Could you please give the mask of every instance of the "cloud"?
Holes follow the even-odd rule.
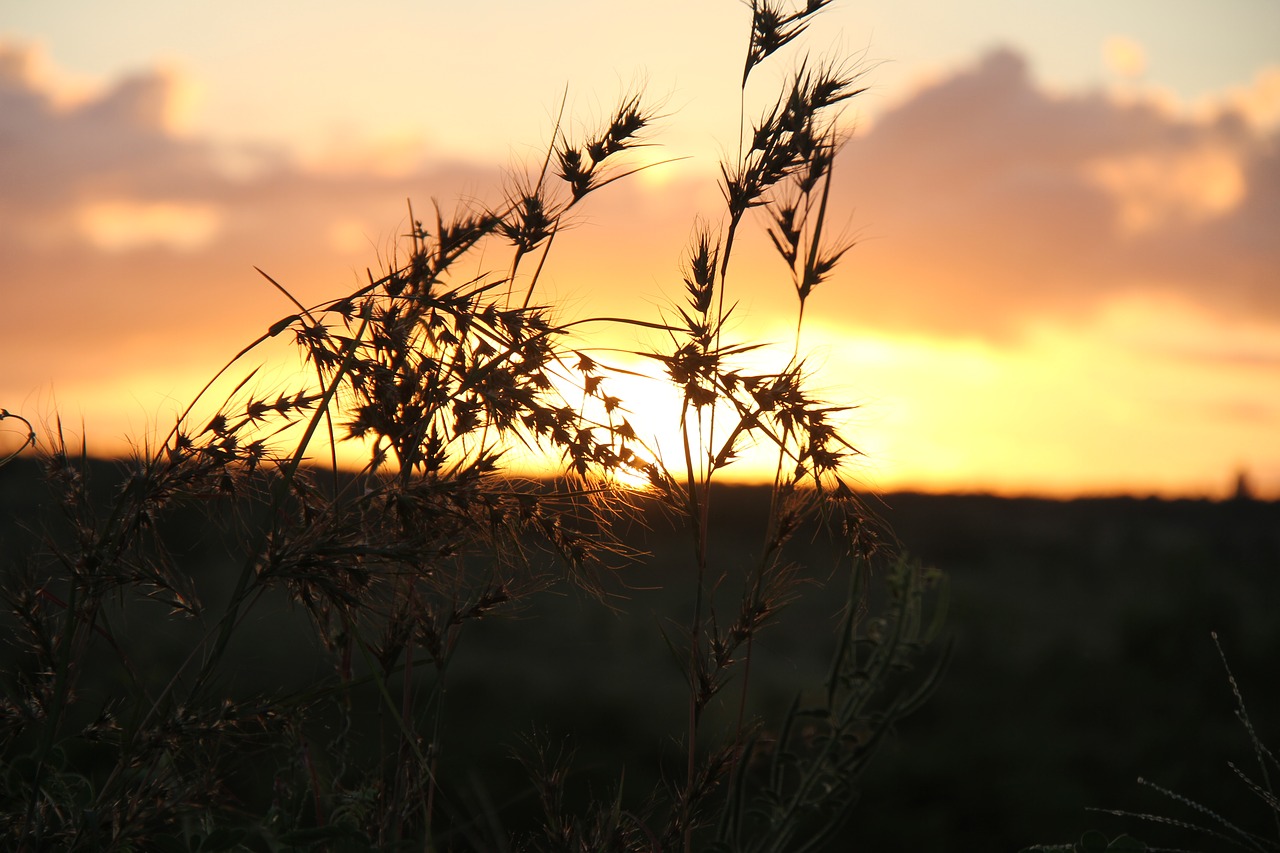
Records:
[[[1139,290],[1167,291],[1225,313],[1259,313],[1280,322],[1280,241],[1274,240],[1274,223],[1280,220],[1280,131],[1257,126],[1226,101],[1213,118],[1194,118],[1142,100],[1119,101],[1103,92],[1051,93],[1036,84],[1024,59],[1012,50],[995,50],[975,64],[914,94],[846,148],[836,175],[840,196],[854,200],[858,222],[867,238],[849,257],[840,295],[825,295],[837,309],[869,323],[951,334],[1006,335],[1038,318],[1086,318],[1110,297]]]
[[[208,374],[229,354],[293,308],[253,268],[261,266],[303,300],[313,302],[337,295],[383,257],[405,227],[405,196],[438,193],[445,199],[464,192],[485,173],[451,166],[396,177],[375,170],[307,168],[292,161],[286,152],[247,148],[231,150],[176,133],[170,118],[181,84],[171,72],[143,71],[75,100],[66,99],[34,65],[39,57],[31,47],[0,43],[0,253],[0,396],[11,409],[36,388],[63,389],[62,398],[153,370],[156,364]]]
[[[1271,75],[1195,109],[1175,108],[1132,87],[1124,94],[1048,91],[1016,51],[997,50],[913,93],[850,142],[835,169],[836,218],[859,243],[814,296],[810,315],[842,380],[882,384],[912,398],[899,406],[882,403],[888,439],[923,448],[918,473],[950,471],[957,486],[1008,461],[1009,446],[1037,446],[1068,480],[1094,452],[1105,464],[1163,471],[1169,454],[1202,436],[1166,414],[1193,409],[1240,421],[1221,455],[1273,444],[1277,407],[1257,404],[1258,388],[1275,387],[1280,355],[1280,240],[1280,128],[1266,121]],[[287,151],[220,146],[173,131],[176,75],[148,70],[76,99],[63,98],[33,69],[30,48],[0,46],[0,406],[26,413],[43,401],[93,406],[89,434],[116,438],[126,427],[99,419],[125,410],[153,417],[186,399],[230,354],[294,308],[252,269],[258,265],[308,305],[334,297],[390,256],[412,197],[417,217],[430,220],[429,199],[498,201],[502,185],[497,168],[425,163],[412,140],[348,140],[330,157],[301,164]],[[686,161],[660,181],[621,180],[589,198],[557,239],[538,294],[574,314],[654,317],[666,298],[681,298],[679,265],[698,213],[714,219],[719,210],[716,164]],[[781,321],[795,301],[785,272],[758,226],[743,228],[730,277],[740,327]],[[498,246],[471,262],[469,275],[507,268],[511,255]],[[849,330],[884,344],[880,363],[849,342]],[[1092,448],[1079,449],[1081,411],[1090,411]],[[1203,471],[1224,471],[1240,461],[1204,456]],[[515,129],[513,143],[536,141],[537,128]],[[1082,460],[1053,461],[1059,449]],[[942,443],[938,423],[954,427]],[[686,153],[662,149],[654,160]]]
[[[1233,87],[1216,99],[1211,99],[1201,106],[1202,110],[1210,114],[1226,111],[1236,113],[1260,128],[1280,126],[1280,66],[1273,65],[1260,69],[1253,80],[1247,85]]]
[[[168,105],[176,80],[162,72],[144,72],[122,80],[102,94],[70,107],[57,104],[52,92],[41,90],[31,67],[36,60],[33,49],[0,43],[0,182],[6,186],[6,203],[34,203],[46,208],[73,201],[75,194],[107,189],[153,193],[160,187],[181,183],[189,191],[212,178],[206,146],[173,138],[168,131]]]
[[[819,307],[862,324],[915,332],[1005,338],[1046,317],[1084,322],[1114,298],[1140,292],[1169,293],[1216,312],[1280,319],[1280,242],[1273,237],[1280,218],[1280,129],[1256,121],[1274,87],[1265,73],[1250,87],[1223,94],[1214,111],[1181,112],[1132,95],[1123,101],[1102,92],[1051,93],[1036,82],[1024,58],[1002,48],[914,93],[847,145],[834,177],[850,232],[861,240],[833,281],[818,292]],[[335,269],[355,272],[387,251],[403,225],[405,196],[449,199],[493,192],[496,171],[452,165],[428,168],[409,142],[377,143],[363,156],[349,139],[344,157],[299,166],[284,152],[219,147],[172,132],[173,101],[183,82],[171,72],[143,71],[69,105],[33,72],[34,50],[0,43],[0,242],[8,281],[42,281],[58,268],[64,306],[116,304],[128,293],[133,304],[106,311],[115,327],[133,328],[165,306],[185,322],[213,321],[197,307],[210,292],[257,292],[249,270],[257,264],[319,290]],[[593,282],[610,257],[628,258],[607,272],[618,283],[606,292],[659,293],[678,261],[695,211],[714,215],[714,192],[681,176],[659,185],[625,181],[593,197],[559,246],[549,283],[598,291]],[[157,280],[172,275],[190,283],[177,293]],[[269,298],[240,306],[245,314],[273,304]],[[774,269],[764,257],[739,272]]]
[[[128,201],[104,201],[84,205],[78,210],[81,229],[92,244],[98,248],[113,251],[127,250],[153,245],[164,246],[191,251],[210,245],[221,225],[221,213],[206,205],[200,205],[158,202],[140,204]]]
[[[1130,79],[1140,78],[1146,72],[1147,62],[1146,52],[1141,44],[1131,38],[1120,36],[1112,36],[1105,41],[1103,47],[1103,56],[1106,66],[1119,77]]]
[[[1087,165],[1085,170],[1119,205],[1119,225],[1126,234],[1138,234],[1157,231],[1179,221],[1195,222],[1221,217],[1237,207],[1246,193],[1242,164],[1234,151],[1211,143],[1198,148],[1103,157]]]

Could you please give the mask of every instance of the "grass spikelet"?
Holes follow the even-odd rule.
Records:
[[[876,743],[923,700],[938,673],[910,669],[935,634],[928,572],[906,560],[886,565],[887,605],[870,618],[871,542],[847,464],[856,453],[839,420],[844,409],[814,393],[798,340],[806,302],[850,248],[828,238],[826,220],[841,107],[859,92],[855,75],[804,59],[751,133],[747,153],[720,166],[725,207],[695,221],[672,316],[566,319],[533,298],[557,234],[593,193],[652,164],[628,162],[647,142],[658,116],[639,91],[625,93],[602,123],[575,138],[558,118],[540,167],[506,176],[493,206],[477,202],[414,216],[383,270],[309,305],[261,269],[289,309],[217,370],[161,440],[141,442],[106,499],[89,479],[84,445],[69,448],[60,424],[39,448],[54,497],[43,546],[4,571],[3,592],[16,650],[0,662],[0,846],[19,850],[350,849],[652,851],[785,851],[815,848],[839,831]],[[544,593],[573,594],[616,619],[629,581],[617,575],[640,555],[619,533],[647,522],[649,509],[677,519],[687,534],[676,577],[682,617],[660,630],[684,679],[678,753],[661,753],[651,775],[662,783],[633,795],[632,768],[617,768],[604,792],[581,794],[571,751],[533,737],[527,790],[505,803],[489,796],[481,773],[463,779],[475,746],[456,738],[457,698],[477,672],[458,671],[472,637],[502,619],[533,635]],[[850,587],[828,680],[779,719],[756,716],[758,641],[792,601],[839,570]],[[798,298],[795,348],[781,351],[733,335],[730,263],[740,222],[759,209]],[[613,382],[626,374],[578,335],[587,322],[658,334],[632,353],[678,396],[677,447],[665,457],[637,434],[638,413]],[[749,448],[765,446],[777,459],[766,523],[732,560],[712,552],[718,482]],[[827,0],[794,6],[753,1],[744,76],[803,34]],[[839,552],[826,572],[797,562],[796,540],[824,523]],[[272,363],[275,346],[293,350],[286,379],[270,386],[248,357]],[[515,456],[537,453],[552,473],[536,481],[518,473]],[[512,829],[503,821],[528,801],[540,805],[540,824]],[[501,673],[483,673],[491,697],[523,705]],[[265,689],[250,678],[277,651],[290,655]],[[188,538],[219,543],[214,568],[202,564]],[[19,452],[39,442],[29,421],[0,408],[28,431]],[[339,444],[357,459],[354,470],[339,470]]]

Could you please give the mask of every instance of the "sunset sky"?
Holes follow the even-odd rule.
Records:
[[[1270,0],[1086,0],[1082,2],[839,0],[816,20],[803,45],[819,58],[857,57],[871,87],[845,114],[853,134],[833,172],[838,222],[857,244],[806,310],[806,345],[826,396],[853,404],[848,430],[865,455],[856,472],[864,486],[1058,495],[1113,493],[1224,496],[1242,469],[1260,494],[1280,498],[1280,4]],[[539,164],[563,97],[571,132],[602,119],[621,95],[642,86],[664,117],[637,161],[682,158],[596,192],[557,243],[543,276],[568,315],[630,312],[652,318],[682,291],[678,268],[696,216],[719,217],[718,156],[736,147],[741,70],[750,10],[734,0],[391,2],[95,2],[7,3],[0,12],[0,405],[45,428],[56,414],[98,454],[119,452],[172,415],[228,357],[292,307],[252,269],[258,265],[308,304],[339,295],[383,259],[406,226],[406,201],[500,200],[502,170]],[[794,297],[784,267],[764,251],[763,226],[752,224],[734,285],[743,337],[789,344]],[[746,95],[748,121],[798,58],[791,50],[760,71]],[[16,444],[8,420],[0,424],[0,453]],[[633,333],[615,332],[618,347],[644,345]]]

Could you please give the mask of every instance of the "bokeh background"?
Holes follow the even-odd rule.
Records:
[[[1142,774],[1258,829],[1270,822],[1225,764],[1253,761],[1210,631],[1217,630],[1265,740],[1275,745],[1280,442],[1280,5],[1268,0],[1079,2],[839,0],[816,21],[806,43],[815,56],[861,68],[868,88],[844,114],[851,136],[834,170],[836,220],[855,247],[809,303],[804,346],[828,396],[851,405],[849,431],[864,452],[857,475],[899,546],[944,570],[951,580],[950,666],[936,696],[884,749],[855,818],[855,836],[876,850],[1014,850],[1036,842],[1070,841],[1103,820],[1087,806],[1176,813],[1180,806],[1134,783]],[[306,303],[324,302],[389,261],[413,210],[500,202],[505,175],[539,167],[564,102],[564,133],[587,133],[623,95],[643,88],[665,116],[633,163],[668,161],[595,193],[558,238],[539,290],[568,316],[657,316],[683,289],[678,267],[697,215],[718,216],[718,158],[735,150],[741,106],[750,121],[799,57],[788,50],[738,93],[750,10],[733,0],[393,2],[80,2],[0,7],[0,407],[83,438],[91,455],[115,456],[162,430],[217,367],[293,307],[253,269],[259,266]],[[655,628],[680,614],[688,589],[676,532],[654,523],[656,554],[609,611],[568,595],[542,598],[518,622],[488,622],[460,651],[454,721],[460,767],[501,788],[512,743],[531,723],[573,732],[597,770],[625,761],[637,775],[680,730],[650,710],[669,690],[678,716],[680,677]],[[761,644],[763,702],[785,703],[796,686],[814,681],[839,591],[808,595]],[[751,227],[735,269],[736,334],[790,347],[795,296],[760,227]],[[0,543],[14,559],[39,546],[39,519],[57,507],[27,460],[0,470]],[[245,641],[245,689],[321,668],[291,636],[284,608],[259,615]],[[716,552],[735,561],[765,497],[744,487],[717,498]],[[229,569],[203,518],[177,518],[174,551],[217,590]],[[622,394],[635,414],[664,411],[646,384]],[[823,580],[827,545],[815,538],[796,556]],[[613,327],[595,345],[642,349],[644,337]],[[505,269],[506,256],[478,259],[475,273]],[[104,496],[118,470],[92,465]],[[1,422],[0,453],[22,440]]]
[[[610,186],[575,215],[545,270],[543,292],[572,316],[625,313],[653,318],[681,289],[677,268],[696,215],[718,216],[717,159],[736,145],[748,8],[740,3],[437,2],[109,4],[86,2],[5,4],[0,28],[0,406],[50,425],[55,414],[97,454],[113,454],[162,427],[218,365],[292,307],[252,267],[259,266],[309,305],[333,295],[388,260],[408,225],[407,204],[498,203],[505,171],[538,167],[564,101],[564,132],[576,135],[607,115],[617,97],[642,87],[665,115],[636,163],[681,158]],[[805,41],[814,58],[857,63],[869,88],[844,115],[852,136],[835,172],[839,225],[857,247],[811,301],[806,345],[828,395],[856,405],[850,429],[867,455],[860,473],[866,487],[1066,496],[1088,494],[1228,495],[1244,471],[1257,495],[1280,495],[1280,61],[1280,6],[1270,2],[925,3],[840,1],[824,12]],[[742,336],[789,343],[793,297],[781,266],[763,250],[763,227],[754,227],[734,284]],[[750,120],[798,59],[793,50],[760,72],[743,99]],[[644,343],[614,329],[605,343],[631,349]],[[631,388],[632,408],[652,409],[645,388]]]

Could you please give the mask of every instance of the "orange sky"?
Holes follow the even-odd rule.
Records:
[[[1262,494],[1280,497],[1280,56],[1192,91],[1156,80],[1147,40],[1102,25],[1087,38],[1096,81],[1073,77],[1066,59],[1033,39],[951,55],[912,55],[909,69],[870,73],[876,88],[849,116],[858,128],[834,171],[838,220],[858,244],[810,304],[806,343],[827,396],[854,404],[848,429],[866,455],[857,472],[867,486],[1071,495],[1104,492],[1222,495],[1244,469]],[[278,121],[247,95],[233,134],[218,111],[248,84],[197,58],[187,70],[161,35],[142,33],[131,66],[99,57],[76,68],[73,36],[35,20],[0,32],[0,406],[47,425],[55,412],[98,453],[118,452],[130,437],[170,425],[173,413],[229,355],[291,309],[251,268],[257,264],[309,304],[343,293],[405,228],[405,200],[499,199],[501,167],[537,160],[559,92],[543,84],[561,71],[577,117],[594,120],[632,80],[647,77],[668,114],[645,157],[691,157],[597,192],[556,245],[544,279],[571,315],[637,313],[649,317],[680,292],[679,263],[696,215],[718,216],[715,153],[731,145],[737,104],[710,109],[711,95],[734,92],[742,8],[730,2],[699,38],[707,65],[689,66],[688,45],[657,44],[640,70],[626,63],[644,49],[619,36],[617,52],[604,42],[568,70],[552,65],[529,91],[480,85],[466,96],[479,135],[470,146],[431,92],[467,81],[423,77],[421,103],[383,102],[382,111],[404,117],[363,130],[342,125],[320,139],[304,122],[319,108],[282,104]],[[741,334],[789,344],[793,295],[786,274],[754,225],[736,261]],[[896,43],[847,20],[814,49],[892,54]],[[478,82],[522,71],[502,29],[491,49],[471,41]],[[266,37],[235,47],[253,69],[272,51]],[[644,339],[617,332],[608,342],[632,348]],[[648,409],[648,390],[633,388],[634,409]],[[906,24],[884,18],[880,34],[905,31]]]

